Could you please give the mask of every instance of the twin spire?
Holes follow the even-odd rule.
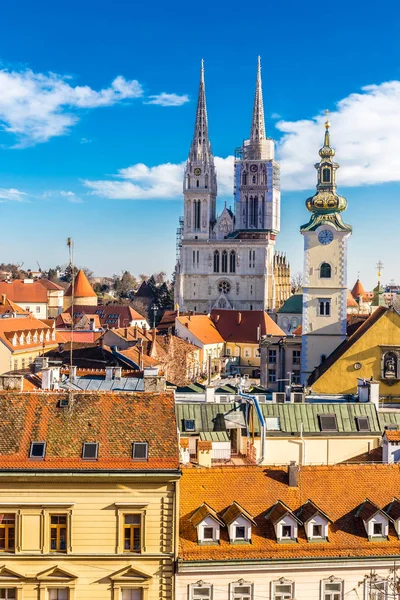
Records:
[[[192,162],[211,162],[213,159],[210,141],[208,135],[208,125],[205,88],[204,71],[204,60],[201,59],[200,80],[194,133],[189,158]],[[266,139],[266,135],[263,102],[261,72],[261,64],[260,55],[258,58],[256,85],[250,138],[251,142],[255,143]]]

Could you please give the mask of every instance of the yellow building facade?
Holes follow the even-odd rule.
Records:
[[[0,412],[8,422],[11,411],[23,427],[20,434],[14,435],[14,448],[0,449],[0,550],[2,557],[0,572],[0,599],[9,600],[154,600],[174,597],[174,562],[177,556],[176,528],[179,469],[173,396],[169,394],[137,394],[109,393],[69,395],[43,393],[39,394],[0,394]],[[39,414],[44,417],[38,426]]]
[[[322,393],[338,394],[357,393],[358,378],[368,379],[372,378],[380,383],[379,392],[381,397],[390,398],[400,398],[400,314],[393,308],[379,307],[356,331],[353,335],[336,350],[314,371],[308,382],[313,392]]]

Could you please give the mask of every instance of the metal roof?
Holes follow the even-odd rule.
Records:
[[[269,432],[268,435],[282,435],[282,433],[299,433],[303,424],[303,434],[320,434],[327,435],[345,433],[372,434],[370,433],[380,434],[382,429],[377,417],[377,412],[374,404],[370,403],[333,403],[271,404],[261,404],[261,407],[264,417],[279,417],[280,425],[280,432]],[[321,432],[319,419],[319,415],[328,415],[336,415],[337,427],[337,432]],[[370,431],[359,431],[357,425],[356,417],[368,417],[370,427]],[[258,426],[258,421],[254,418],[254,424]]]
[[[128,378],[114,379],[110,381],[105,381],[105,379],[100,377],[86,378],[88,377],[76,377],[73,382],[66,381],[61,383],[60,388],[64,389],[80,391],[113,391],[136,392],[144,392],[144,380],[140,378]]]
[[[378,411],[378,417],[381,431],[384,431],[386,425],[397,425],[400,430],[400,410],[394,411]]]
[[[221,431],[217,431],[215,432],[200,432],[200,440],[202,441],[223,442],[229,442],[229,438],[226,432]]]
[[[192,433],[224,431],[232,427],[234,421],[238,427],[245,427],[245,406],[233,403],[181,403],[176,405],[177,424],[180,430],[184,432],[183,420],[194,420],[195,424],[195,429]]]

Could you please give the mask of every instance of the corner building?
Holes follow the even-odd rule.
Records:
[[[279,166],[274,159],[274,142],[266,137],[262,92],[260,59],[258,59],[257,77],[250,139],[245,141],[240,149],[236,151],[234,185],[235,213],[225,206],[221,214],[216,215],[217,177],[208,131],[204,75],[204,68],[202,63],[194,134],[184,174],[184,215],[180,249],[176,272],[175,302],[181,310],[208,313],[214,308],[244,310],[274,310],[277,294],[275,287],[274,251],[276,236],[280,228],[280,199]]]

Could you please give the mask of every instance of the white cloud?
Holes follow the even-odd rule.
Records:
[[[338,173],[338,186],[360,186],[387,182],[400,181],[399,155],[398,151],[400,135],[400,81],[392,81],[377,85],[365,86],[360,93],[354,93],[338,102],[335,111],[329,114],[331,125],[331,144],[336,150],[336,158],[341,167]],[[318,151],[322,144],[324,132],[323,122],[325,118],[322,114],[311,119],[292,122],[280,121],[275,125],[283,134],[278,146],[278,158],[281,162],[282,188],[288,190],[314,188],[317,176],[312,165],[319,160]]]
[[[0,198],[4,201],[18,201],[20,202],[26,200],[27,196],[27,194],[16,189],[12,188],[8,189],[2,188],[0,188]]]
[[[90,189],[93,194],[110,199],[141,200],[156,199],[178,199],[182,197],[184,167],[186,162],[177,164],[167,163],[151,167],[141,163],[119,170],[115,180],[84,180],[84,185]],[[219,157],[215,158],[218,180],[219,192],[220,196],[232,195],[233,175],[233,155],[224,159]]]
[[[58,192],[60,196],[66,198],[68,202],[77,204],[79,203],[83,203],[83,200],[73,192],[71,191],[64,191],[62,190]]]
[[[97,91],[88,86],[71,85],[70,78],[51,73],[36,73],[29,69],[22,71],[10,71],[3,68],[0,72],[0,123],[5,131],[16,136],[19,147],[45,142],[53,137],[67,134],[71,128],[79,119],[78,114],[80,109],[90,109],[113,105],[128,99],[143,98],[145,94],[140,83],[136,80],[127,80],[121,76],[116,77],[109,87]],[[189,101],[188,95],[162,94],[150,96],[149,104],[158,104],[162,106],[179,106]],[[87,143],[91,140],[82,138],[80,143]]]
[[[167,93],[163,92],[157,95],[149,95],[150,100],[145,104],[151,104],[158,105],[166,107],[176,106],[180,106],[190,101],[188,95],[179,95],[172,93]]]

